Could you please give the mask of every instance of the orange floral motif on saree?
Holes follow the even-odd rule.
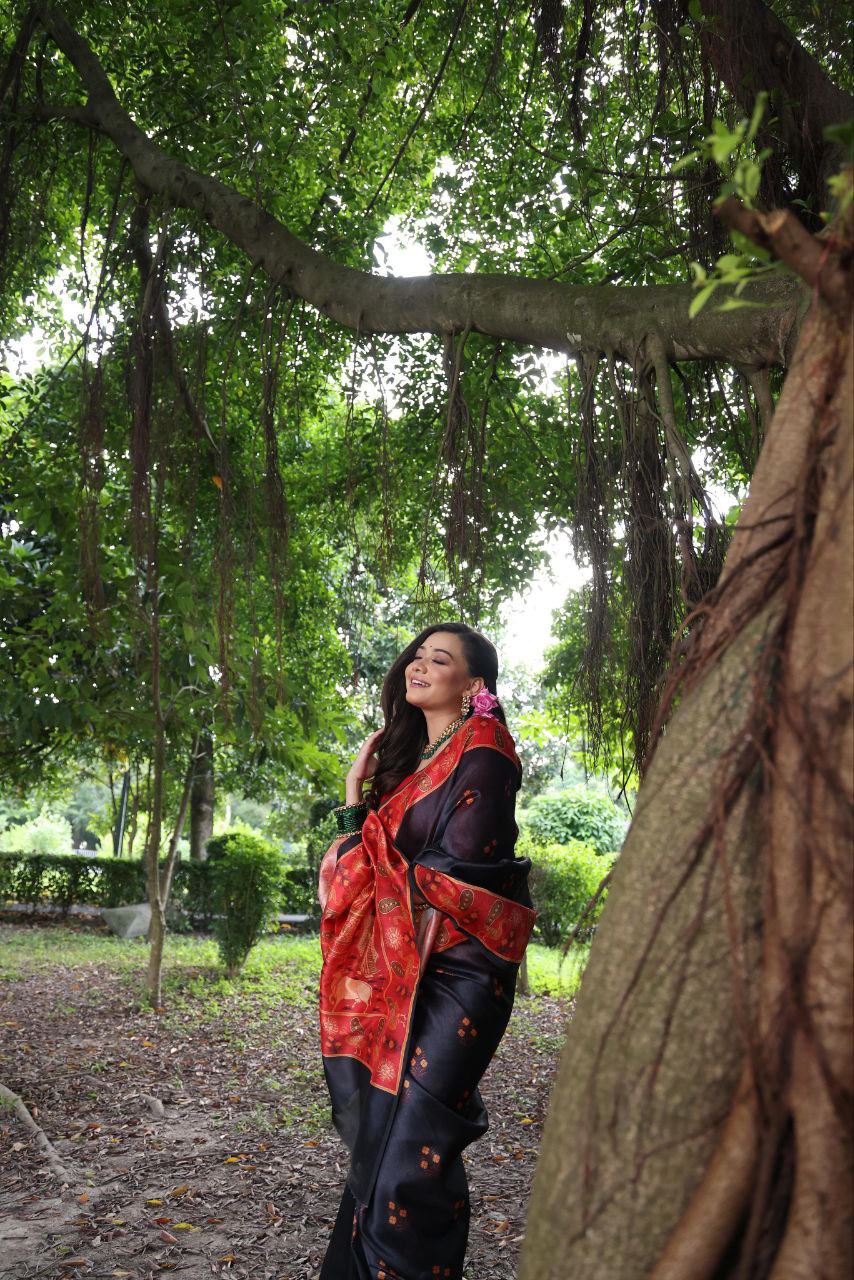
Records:
[[[470,935],[502,959],[518,963],[522,959],[537,913],[520,903],[427,866],[414,865],[415,895],[409,877],[410,863],[395,846],[394,840],[408,810],[447,781],[467,749],[488,746],[518,764],[510,735],[496,719],[474,716],[426,768],[416,773],[366,816],[358,843],[338,858],[342,838],[335,839],[320,868],[324,896],[328,890],[320,931],[323,965],[320,982],[321,1051],[325,1057],[351,1056],[369,1068],[371,1085],[394,1094],[399,1087],[419,976],[419,956],[414,919],[413,896],[420,895],[444,915],[433,949],[442,952]],[[490,855],[489,844],[476,853]],[[467,804],[466,791],[457,804]]]

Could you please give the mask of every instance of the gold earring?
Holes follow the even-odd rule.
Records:
[[[467,691],[463,694],[461,715],[465,717],[469,714],[471,703],[471,695],[469,691]]]

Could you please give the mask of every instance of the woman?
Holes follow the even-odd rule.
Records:
[[[527,888],[529,860],[515,858],[515,799],[522,771],[496,695],[497,655],[489,640],[462,623],[428,626],[390,667],[381,694],[386,727],[367,738],[347,776],[345,805],[336,810],[340,833],[323,859],[320,876],[322,968],[320,987],[321,1048],[336,1128],[351,1153],[350,1170],[320,1280],[461,1280],[468,1231],[469,1205],[461,1151],[488,1128],[478,1084],[503,1034],[511,1012],[517,974],[535,918]],[[363,784],[371,780],[371,790],[363,801]]]

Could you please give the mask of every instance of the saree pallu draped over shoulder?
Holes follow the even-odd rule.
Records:
[[[512,1008],[517,973],[535,920],[527,887],[530,860],[515,857],[515,798],[522,772],[509,731],[495,718],[476,715],[467,720],[426,767],[407,778],[368,815],[360,832],[337,838],[321,863],[321,942],[320,1021],[321,1047],[335,1124],[350,1153],[350,1170],[320,1280],[461,1280],[470,1209],[461,1151],[488,1128],[478,1084],[503,1034]]]

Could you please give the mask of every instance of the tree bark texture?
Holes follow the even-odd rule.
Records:
[[[646,1280],[693,1187],[703,1172],[741,1070],[742,1046],[732,1020],[733,964],[759,965],[762,875],[755,854],[759,777],[755,777],[731,822],[727,840],[728,872],[711,855],[691,859],[692,839],[704,821],[714,791],[719,757],[745,721],[752,656],[767,634],[771,619],[764,617],[731,649],[729,657],[680,707],[642,785],[630,832],[615,869],[582,984],[552,1095],[529,1211],[519,1280],[565,1280],[570,1277]],[[740,955],[734,959],[727,921],[727,896],[740,903],[736,945]]]
[[[206,860],[207,856],[206,846],[213,833],[215,794],[213,751],[213,744],[209,735],[201,735],[197,749],[190,804],[190,858],[198,860]]]
[[[554,1089],[530,1206],[520,1279],[701,1280],[706,1276],[803,1280],[852,1274],[852,885],[851,856],[854,760],[854,476],[852,472],[852,332],[819,299],[807,320],[724,571],[700,633],[706,659],[666,727],[650,765],[596,936]]]
[[[652,333],[668,360],[712,359],[760,367],[788,362],[804,291],[798,283],[782,277],[748,287],[743,296],[766,306],[725,312],[708,306],[691,319],[687,313],[695,291],[687,284],[631,288],[615,286],[572,286],[534,278],[466,273],[398,279],[378,276],[338,264],[311,248],[252,199],[167,154],[142,132],[118,101],[111,84],[89,44],[58,12],[43,5],[39,11],[42,24],[76,69],[88,93],[84,123],[110,137],[145,189],[167,197],[177,207],[194,210],[235,244],[273,281],[338,323],[362,334],[445,333],[472,330],[508,341],[575,354],[583,350],[612,353],[631,362]]]

